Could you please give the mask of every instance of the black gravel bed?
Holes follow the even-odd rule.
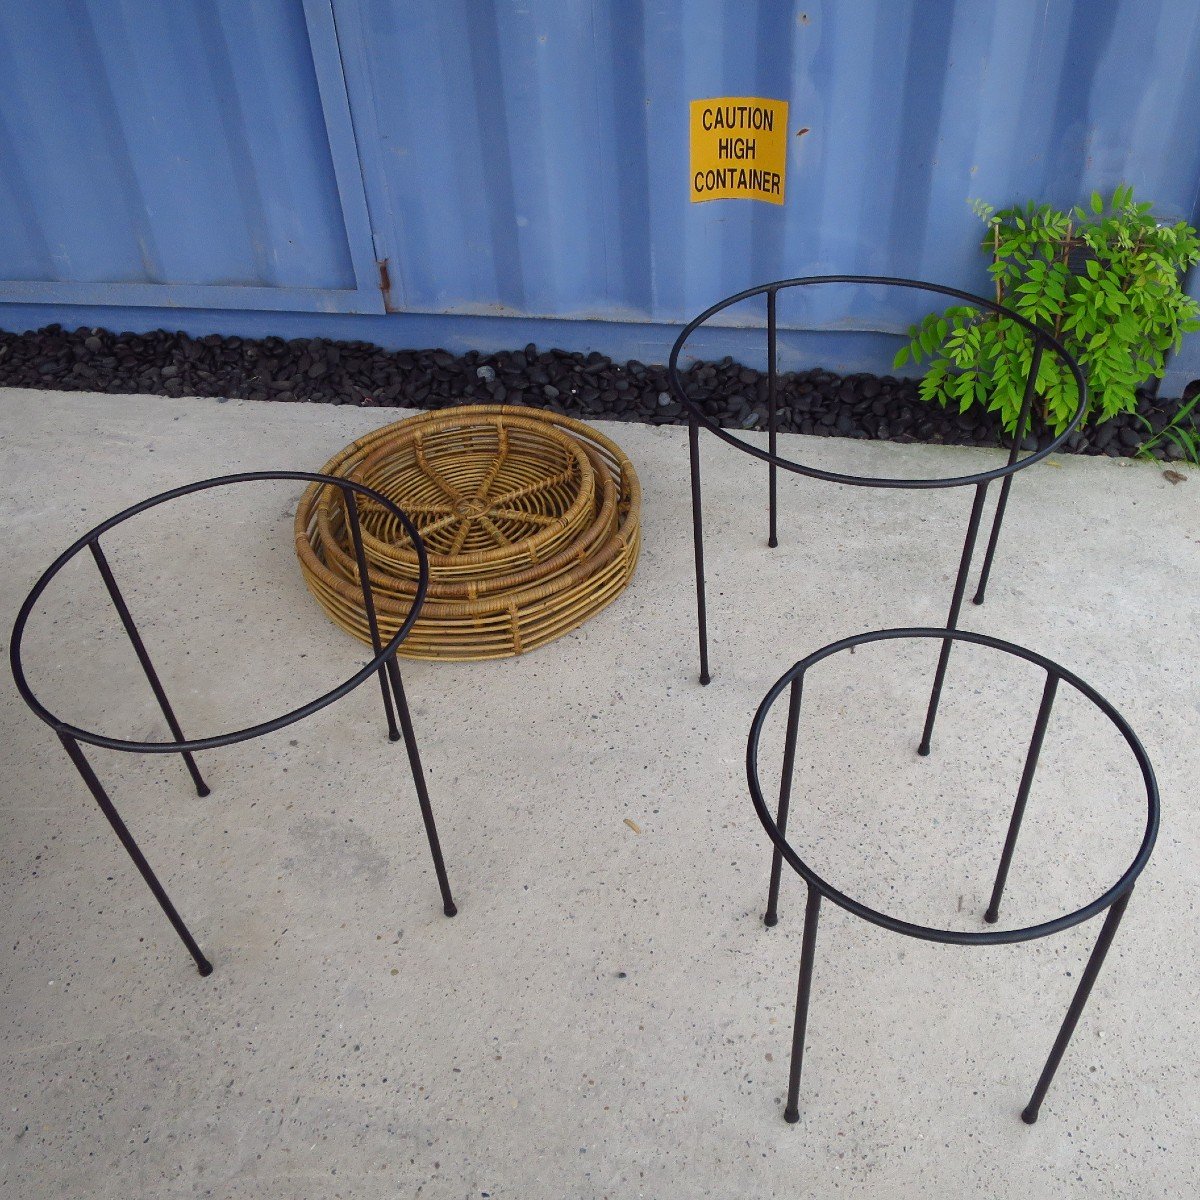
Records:
[[[136,334],[52,325],[31,333],[0,332],[0,385],[62,390],[235,398],[252,400],[434,409],[467,403],[503,403],[538,407],[580,418],[637,421],[658,425],[686,423],[681,407],[669,394],[665,367],[633,361],[618,364],[602,354],[526,348],[489,354],[469,352],[459,357],[441,349],[386,351],[370,343],[309,339],[248,339],[214,334],[198,338],[164,331]],[[868,374],[842,375],[815,369],[778,376],[779,429],[786,432],[910,443],[993,446],[1010,444],[991,415],[971,410],[963,415],[920,400],[914,380]],[[766,429],[767,375],[727,358],[690,365],[685,376],[688,393],[721,426],[741,430]],[[1148,435],[1139,414],[1157,431],[1168,424],[1181,402],[1140,393],[1139,411],[1072,434],[1063,449],[1091,455],[1134,456]],[[1152,453],[1169,461],[1183,456],[1173,444],[1160,444]],[[1051,435],[1036,432],[1025,439],[1025,450],[1047,443]]]

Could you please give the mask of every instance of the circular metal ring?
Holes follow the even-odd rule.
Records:
[[[13,677],[23,699],[38,716],[59,733],[102,748],[139,753],[173,753],[211,749],[232,744],[277,731],[329,705],[356,688],[387,661],[407,635],[420,611],[429,582],[429,567],[425,548],[415,525],[408,516],[383,494],[355,481],[319,473],[296,471],[259,471],[215,477],[172,489],[130,506],[91,529],[60,554],[35,583],[19,611],[10,637],[9,658]],[[378,504],[398,519],[416,548],[419,562],[418,582],[409,613],[395,634],[366,665],[344,682],[314,700],[273,719],[229,733],[203,738],[164,742],[147,742],[112,738],[71,724],[54,715],[39,701],[26,679],[21,658],[21,642],[31,612],[53,578],[81,549],[97,542],[101,535],[142,512],[187,495],[227,485],[249,482],[290,480],[324,484],[368,498]]]
[[[873,631],[849,637],[823,647],[793,665],[770,689],[757,710],[750,729],[746,759],[747,782],[755,810],[770,839],[790,866],[816,891],[849,912],[876,925],[919,939],[950,944],[985,945],[1020,942],[1043,937],[1078,925],[1108,907],[1131,889],[1148,861],[1156,840],[1160,817],[1160,799],[1155,775],[1145,749],[1128,723],[1107,699],[1071,672],[1042,655],[994,637],[969,631],[915,627]],[[1146,787],[1147,817],[1144,835],[1135,857],[1116,882],[1092,902],[1061,917],[1022,928],[973,932],[946,930],[905,921],[870,907],[835,888],[800,858],[781,832],[765,800],[759,778],[758,749],[767,714],[780,694],[814,665],[842,651],[873,642],[909,639],[931,639],[967,642],[988,647],[1033,663],[1074,688],[1107,716],[1129,746],[1140,769]]]
[[[725,298],[696,317],[683,329],[672,348],[667,366],[670,390],[688,411],[690,418],[739,450],[782,469],[821,480],[855,486],[904,489],[928,489],[978,485],[1011,475],[1051,455],[1081,423],[1087,408],[1087,388],[1081,369],[1060,340],[1010,309],[985,298],[947,286],[897,277],[835,275],[793,278],[764,284]],[[1078,389],[1078,405],[1066,427],[1044,447],[1019,460],[988,471],[941,479],[874,477],[850,475],[800,464],[748,443],[717,424],[687,394],[678,367],[679,356],[690,335],[714,315],[742,301],[758,295],[772,295],[788,288],[828,284],[850,284],[900,287],[946,295],[1010,319],[1028,331],[1036,344],[1049,348],[1070,371]]]

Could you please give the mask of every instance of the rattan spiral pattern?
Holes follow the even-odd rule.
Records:
[[[631,579],[640,548],[641,489],[631,462],[614,442],[582,422],[538,410],[497,405],[464,407],[422,414],[377,430],[344,449],[326,464],[325,473],[350,477],[375,488],[411,515],[429,549],[430,585],[425,604],[400,652],[408,657],[468,660],[504,657],[527,652],[574,629],[618,596]],[[370,641],[341,497],[329,487],[306,490],[296,515],[296,547],[306,584],[334,621],[363,641]],[[377,505],[362,505],[364,545],[383,636],[407,616],[415,585],[416,560],[407,538]]]

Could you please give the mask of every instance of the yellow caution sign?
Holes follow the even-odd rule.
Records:
[[[692,100],[690,108],[691,202],[737,198],[753,199],[780,205],[784,204],[787,149],[788,102],[754,97],[726,97]]]

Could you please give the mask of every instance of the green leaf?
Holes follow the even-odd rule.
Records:
[[[900,368],[907,364],[911,356],[911,352],[909,346],[904,346],[899,349],[894,356],[892,365],[894,370]]]
[[[1147,202],[1134,203],[1133,187],[1123,181],[1114,188],[1107,208],[1099,192],[1072,214],[1032,200],[991,213],[992,236],[980,241],[985,268],[1003,300],[1027,320],[1043,328],[1055,330],[1090,377],[1089,416],[1102,420],[1136,406],[1135,388],[1143,379],[1162,374],[1165,354],[1187,334],[1200,330],[1200,307],[1181,287],[1184,270],[1200,260],[1200,236],[1182,221],[1159,228]],[[1007,319],[957,305],[930,314],[910,331],[910,345],[896,352],[897,366],[929,360],[918,392],[924,399],[958,407],[978,404],[995,413],[1006,430],[1015,428],[1033,356],[1027,332]],[[1075,379],[1051,353],[1044,356],[1035,385],[1049,424],[1062,428],[1079,402]],[[1066,267],[1068,230],[1074,246],[1087,246],[1092,253],[1078,276]],[[1200,447],[1200,435],[1189,420],[1185,435]],[[971,207],[980,217],[991,210],[978,200]]]
[[[940,393],[941,378],[932,374],[927,374],[920,382],[918,386],[919,396],[928,403],[941,399],[944,406],[944,401]]]

